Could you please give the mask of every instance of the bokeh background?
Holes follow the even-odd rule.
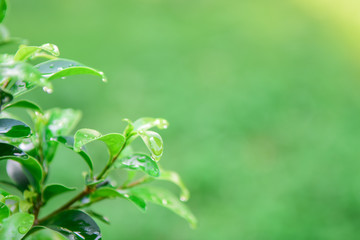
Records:
[[[200,224],[196,230],[190,229],[185,221],[166,209],[151,205],[145,214],[126,201],[113,200],[99,204],[94,208],[110,218],[113,223],[109,226],[101,223],[104,239],[245,239],[249,240],[310,239],[358,239],[360,232],[360,153],[359,148],[360,124],[360,2],[355,0],[271,0],[119,0],[66,0],[60,1],[38,0],[9,0],[9,11],[4,23],[13,35],[28,39],[30,44],[37,45],[49,42],[59,45],[62,57],[74,59],[105,72],[110,81],[105,84],[95,77],[73,77],[56,81],[54,94],[49,95],[38,90],[27,95],[46,109],[56,106],[83,110],[83,118],[79,126],[96,129],[104,133],[120,131],[125,127],[122,118],[136,119],[145,116],[167,118],[171,128],[161,132],[165,142],[165,152],[161,162],[164,168],[178,170],[193,195],[188,204],[198,218]],[[71,152],[64,149],[54,161],[53,181],[60,181],[68,186],[81,186],[82,179],[80,172],[86,170],[85,164]],[[104,146],[95,144],[89,147],[98,170],[104,163]],[[177,189],[170,184],[166,185],[176,193]]]

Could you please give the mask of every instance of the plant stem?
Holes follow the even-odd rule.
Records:
[[[93,191],[94,191],[94,189],[87,187],[86,189],[81,192],[65,204],[61,207],[56,210],[47,216],[39,220],[38,219],[38,223],[41,223],[49,219],[59,213],[63,211],[68,209],[69,208],[76,202],[84,197]]]

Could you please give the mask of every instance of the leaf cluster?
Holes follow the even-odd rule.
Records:
[[[104,73],[75,61],[61,58],[58,46],[47,43],[40,46],[20,45],[15,54],[0,54],[0,161],[6,161],[6,177],[0,180],[0,239],[101,239],[101,231],[94,219],[109,223],[108,219],[92,209],[93,204],[107,199],[116,198],[131,202],[141,210],[145,211],[149,202],[168,208],[185,219],[194,227],[197,220],[183,202],[188,200],[189,192],[177,173],[160,168],[159,163],[163,153],[163,141],[160,134],[152,129],[167,129],[168,121],[160,118],[142,118],[133,122],[125,118],[127,125],[123,132],[103,134],[96,130],[84,128],[73,132],[81,117],[81,112],[77,110],[56,108],[43,110],[35,103],[25,99],[19,100],[17,98],[35,88],[41,88],[48,93],[53,92],[52,81],[73,75],[92,74],[106,81]],[[58,183],[48,183],[48,178],[53,161],[59,148],[67,148],[84,161],[88,169],[84,175],[84,187],[80,189]],[[99,140],[104,143],[108,151],[101,171],[96,171],[93,166],[93,161],[84,146]],[[74,196],[46,216],[40,210],[57,196],[69,192],[74,192]],[[164,189],[146,184],[156,180],[169,181],[179,186],[181,193],[179,197]],[[21,108],[29,114],[30,123],[20,119],[11,112],[15,108]],[[132,142],[137,139],[142,140],[148,150],[147,154],[132,148]],[[0,31],[0,46],[12,42],[7,31]],[[123,183],[116,183],[111,177],[119,173],[126,174],[127,178]],[[6,8],[6,0],[0,0],[0,22],[4,19]],[[1,24],[0,29],[6,29]]]

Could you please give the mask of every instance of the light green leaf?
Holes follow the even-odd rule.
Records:
[[[131,193],[130,191],[126,190],[120,190],[109,187],[98,188],[93,194],[92,192],[91,199],[93,200],[99,198],[116,198],[118,197],[126,199],[132,202],[142,210],[145,211],[146,209],[146,203],[140,198]]]
[[[45,153],[45,157],[48,162],[51,162],[55,154],[57,147],[58,143],[56,142],[50,141],[50,139],[57,136],[68,135],[75,127],[81,118],[81,112],[77,110],[71,109],[63,109],[55,108],[49,110],[45,112],[44,118],[46,122],[45,125],[45,138],[47,141],[47,146],[44,152]]]
[[[2,109],[17,108],[23,108],[28,109],[41,113],[43,113],[42,109],[36,104],[30,101],[26,100],[21,100],[14,103],[9,104],[3,107],[5,108]]]
[[[118,154],[122,147],[125,142],[125,138],[123,135],[116,133],[112,133],[104,135],[103,135],[99,132],[95,130],[89,129],[85,129],[85,128],[77,131],[74,137],[74,150],[79,152],[81,148],[85,145],[89,143],[97,140],[102,141],[107,145],[109,152],[110,156],[113,157],[117,155],[115,154]]]
[[[65,236],[69,239],[74,240],[100,240],[101,236],[100,229],[94,220],[84,212],[77,210],[68,210],[58,214],[52,218],[48,220],[42,224],[44,226],[60,233]]]
[[[2,22],[5,16],[7,8],[7,5],[5,0],[0,0],[0,23]]]
[[[60,55],[60,53],[58,48],[56,45],[48,43],[47,43],[40,46],[32,46],[20,45],[19,49],[16,53],[14,57],[14,60],[17,61],[22,61],[26,60],[35,56],[43,51],[47,52],[56,57]]]
[[[168,128],[169,124],[167,121],[167,120],[160,118],[141,118],[137,120],[136,120],[133,125],[134,125],[134,129],[136,132],[136,130],[140,131],[141,130],[145,131],[155,126],[160,129],[164,129]]]
[[[26,240],[67,240],[69,239],[57,232],[47,228],[45,228],[32,233],[28,236],[27,235]]]
[[[0,135],[5,137],[14,138],[27,137],[31,134],[31,130],[29,126],[21,121],[13,119],[7,118],[4,118],[0,119]]]
[[[139,133],[145,144],[152,154],[152,157],[155,159],[153,160],[159,161],[163,153],[163,141],[161,137],[158,133],[151,131],[139,131]]]
[[[76,189],[74,188],[70,188],[60,184],[52,184],[47,186],[46,186],[44,190],[43,191],[43,198],[44,202],[46,202],[50,199],[55,196],[66,192],[73,191]]]
[[[173,171],[166,171],[162,169],[161,170],[160,176],[156,179],[160,180],[164,180],[169,181],[175,184],[180,187],[181,192],[180,199],[182,201],[186,201],[188,200],[190,196],[190,192],[189,191],[183,182],[178,173],[177,173]]]
[[[134,170],[140,170],[153,177],[158,177],[160,173],[160,172],[159,168],[156,162],[150,157],[144,154],[133,154],[133,155],[123,158],[116,162],[116,167],[129,169]]]
[[[101,77],[102,81],[106,82],[106,78],[103,72],[94,69],[72,60],[64,59],[57,59],[53,60],[50,60],[36,65],[37,69],[49,80],[65,77],[73,75],[79,75],[88,74],[97,76]]]
[[[195,217],[188,207],[178,200],[178,198],[171,193],[163,189],[152,187],[137,187],[132,189],[131,187],[130,192],[146,201],[151,202],[169,209],[174,212],[188,221],[193,228],[196,228],[197,221]]]
[[[15,214],[5,219],[1,222],[2,226],[0,230],[0,239],[3,240],[15,240],[20,239],[29,231],[33,224],[34,220],[34,215],[33,215],[26,213],[15,213]]]
[[[74,150],[73,145],[74,147],[74,139],[73,137],[59,136],[58,137],[54,137],[49,140],[54,141],[60,143],[64,145],[68,148],[72,150]],[[77,152],[85,161],[89,167],[92,174],[93,168],[93,164],[91,159],[87,153],[85,151],[81,150]]]
[[[5,218],[9,217],[10,213],[10,211],[8,207],[7,207],[5,203],[0,202],[0,224]]]

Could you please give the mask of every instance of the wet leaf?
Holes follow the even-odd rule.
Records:
[[[0,222],[1,224],[2,220],[8,217],[9,217],[10,213],[10,211],[8,207],[7,207],[5,203],[0,202]]]
[[[34,220],[34,215],[33,215],[26,213],[16,213],[11,216],[5,219],[1,222],[2,226],[0,230],[0,239],[3,240],[9,240],[20,239],[29,231],[33,224]]]
[[[5,16],[7,8],[6,1],[4,0],[0,0],[0,23],[2,22]]]
[[[100,240],[101,236],[100,229],[94,220],[84,212],[77,210],[69,210],[62,212],[52,218],[48,220],[42,224],[44,226],[60,233],[65,236],[69,239],[76,240]]]
[[[196,228],[197,221],[195,217],[186,205],[179,201],[178,198],[171,193],[163,189],[152,187],[137,187],[129,189],[131,193],[143,199],[148,202],[151,202],[169,209],[178,215],[182,217],[188,221],[193,228]]]
[[[6,90],[15,97],[29,91],[37,86],[40,86],[46,89],[52,89],[52,85],[47,79],[43,77],[39,71],[33,66],[25,62],[17,62],[13,60],[10,56],[6,56],[5,60],[0,63],[0,82],[4,85],[6,81],[8,86]]]
[[[149,150],[152,154],[152,157],[157,161],[159,161],[163,153],[163,141],[161,137],[158,133],[152,131],[148,131],[142,132],[144,131],[139,131],[139,133],[145,144]]]
[[[27,137],[30,135],[31,131],[30,127],[26,124],[21,121],[13,119],[7,118],[3,118],[1,119],[0,120],[0,135],[3,136],[13,138]]]
[[[6,104],[12,101],[13,100],[13,96],[9,93],[0,88],[0,109],[1,111],[1,107]]]
[[[81,112],[77,110],[71,109],[61,109],[55,108],[49,110],[45,112],[44,118],[46,122],[45,127],[45,138],[47,141],[47,145],[44,151],[45,153],[45,157],[48,162],[51,162],[53,158],[57,148],[58,142],[50,141],[52,137],[67,135],[72,131],[80,120],[81,116]]]
[[[142,210],[145,211],[146,209],[146,203],[140,198],[131,193],[130,191],[126,190],[120,190],[109,187],[98,188],[91,196],[91,199],[104,198],[116,198],[118,197],[126,199],[132,202]]]
[[[64,145],[68,148],[72,150],[74,150],[73,145],[74,147],[74,139],[73,137],[61,136],[57,136],[59,137],[54,137],[49,140],[54,141],[60,143]],[[77,152],[84,160],[89,167],[91,172],[93,171],[93,164],[91,159],[87,153],[85,151],[81,150]]]
[[[110,156],[112,157],[116,156],[122,147],[125,142],[125,138],[123,135],[116,133],[112,133],[104,135],[103,135],[99,132],[95,130],[89,129],[81,129],[76,132],[76,133],[74,137],[75,141],[74,142],[74,150],[79,152],[81,148],[85,145],[89,143],[97,140],[102,141],[107,145],[109,152]]]
[[[17,61],[22,61],[26,60],[35,56],[43,51],[57,57],[58,55],[59,57],[60,53],[58,48],[56,45],[48,43],[47,43],[40,46],[32,46],[20,45],[20,46],[14,57],[14,60]]]
[[[141,130],[145,131],[155,126],[160,129],[164,129],[168,128],[169,124],[167,121],[167,120],[160,118],[141,118],[137,120],[136,120],[133,125],[134,125],[134,130]]]
[[[23,108],[28,109],[41,113],[43,113],[42,109],[36,104],[30,101],[26,100],[21,100],[14,103],[9,104],[3,107],[5,108],[2,109],[17,108]]]
[[[32,157],[26,154],[25,152],[18,148],[9,144],[5,143],[0,143],[0,160],[6,160],[10,159],[15,161],[21,164],[27,171],[24,171],[25,174],[30,182],[38,189],[40,188],[40,183],[42,179],[43,173],[42,168],[38,161]]]
[[[73,75],[79,75],[88,74],[98,76],[104,81],[106,81],[106,78],[103,72],[94,69],[72,60],[64,59],[56,59],[54,60],[50,60],[36,65],[37,69],[49,80],[65,77]]]
[[[181,190],[180,200],[182,201],[186,201],[188,200],[190,196],[190,192],[189,191],[183,182],[179,174],[173,171],[166,171],[162,169],[161,170],[160,176],[156,179],[169,181],[177,185]]]
[[[120,168],[124,168],[134,170],[140,170],[153,177],[158,177],[160,173],[159,167],[158,166],[156,162],[150,157],[144,154],[133,154],[133,155],[123,158],[116,162],[116,166]]]
[[[46,186],[44,190],[43,191],[43,198],[44,202],[46,202],[53,197],[60,194],[75,190],[75,188],[70,188],[60,184],[52,184],[47,186]]]

